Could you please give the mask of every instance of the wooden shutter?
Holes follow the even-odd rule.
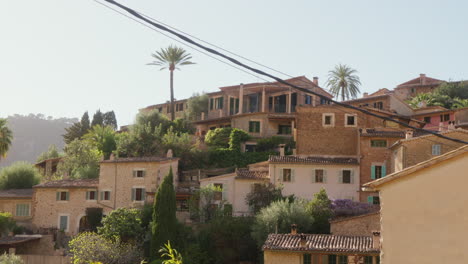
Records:
[[[60,198],[60,192],[56,192],[56,200],[58,201]]]
[[[146,170],[143,170],[142,173],[142,177],[146,177]]]
[[[90,200],[90,193],[88,190],[86,193],[86,200]]]
[[[338,172],[338,183],[343,183],[343,172],[344,171],[340,170]]]
[[[224,97],[220,97],[219,100],[219,109],[223,109],[224,103]]]
[[[327,170],[325,169],[323,169],[323,183],[327,183]]]
[[[373,165],[371,167],[371,179],[376,179],[376,167],[377,166]]]
[[[131,195],[131,201],[135,201],[136,196],[136,192],[135,188],[132,188]]]
[[[135,170],[133,170],[133,176],[134,178],[137,177],[137,171]]]
[[[66,195],[66,200],[69,201],[69,192],[67,190]]]
[[[228,199],[227,194],[228,196],[228,185],[226,184],[222,184],[222,200],[226,200]]]
[[[291,182],[295,182],[295,169],[292,168],[291,171]]]
[[[142,195],[142,201],[145,201],[146,199],[146,193],[145,188],[142,188],[141,194],[142,192],[141,197]]]
[[[386,166],[384,165],[381,166],[382,170],[381,168],[382,173],[381,171],[382,177],[386,176]]]
[[[280,168],[280,181],[283,181],[284,180],[283,175],[284,177],[284,169],[282,168]]]
[[[354,182],[354,170],[350,170],[350,183],[353,184]]]
[[[68,216],[60,216],[60,221],[59,226],[60,230],[67,230],[68,218]]]
[[[311,178],[311,183],[316,183],[316,170],[314,169],[312,169]]]
[[[102,190],[100,193],[100,200],[104,200],[104,193]]]
[[[372,196],[368,196],[367,199],[367,201],[369,204],[373,204],[373,201],[374,197]]]

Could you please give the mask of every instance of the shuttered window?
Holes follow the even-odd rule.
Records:
[[[312,264],[312,258],[311,254],[304,254],[303,257],[303,264]]]
[[[30,204],[16,204],[16,216],[30,216]]]
[[[61,192],[56,192],[56,200],[59,201],[68,201],[69,199],[69,192],[67,191],[59,191]]]
[[[260,133],[260,121],[249,121],[249,132],[252,133]]]
[[[432,155],[440,155],[441,153],[441,145],[439,144],[435,144],[433,145],[432,146]]]
[[[110,191],[101,191],[100,194],[100,200],[110,200]]]
[[[132,188],[132,198],[131,196],[132,201],[144,201],[146,197],[146,193],[144,188]]]
[[[59,230],[68,231],[68,216],[64,215],[63,215],[59,217]]]
[[[97,200],[97,191],[87,191],[86,194],[86,200]]]

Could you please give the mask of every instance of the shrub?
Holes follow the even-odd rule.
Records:
[[[108,215],[102,219],[102,226],[97,228],[99,234],[106,238],[111,239],[118,237],[121,241],[126,242],[132,241],[133,242],[141,240],[143,235],[143,231],[141,219],[141,210],[133,208],[132,209],[122,208],[118,209],[114,210]]]
[[[333,212],[333,216],[336,217],[354,216],[369,213],[375,211],[377,211],[379,207],[378,206],[365,203],[356,202],[351,200],[345,199],[337,199],[332,202],[332,206],[331,207]]]
[[[326,190],[322,188],[319,192],[314,194],[313,200],[308,203],[307,208],[310,213],[314,219],[313,233],[320,234],[324,233],[325,234],[330,233],[330,226],[329,221],[333,214],[331,207],[332,202],[328,197]]]
[[[282,187],[277,187],[273,184],[269,182],[264,184],[256,184],[252,190],[247,195],[245,199],[250,208],[252,208],[254,213],[258,213],[262,208],[269,206],[272,202],[277,201],[283,199],[282,192]]]
[[[134,245],[123,243],[122,244],[119,238],[113,239],[109,239],[96,233],[88,232],[84,232],[74,237],[69,243],[70,252],[72,255],[72,263],[77,264],[87,264],[90,262],[101,262],[107,264],[118,264],[139,263],[141,260],[141,255],[139,249]]]
[[[205,142],[208,146],[220,148],[225,148],[229,147],[230,136],[232,131],[232,128],[228,127],[224,128],[217,128],[213,130],[209,130],[205,137]]]
[[[229,149],[231,150],[240,152],[241,148],[241,143],[245,142],[245,141],[249,140],[250,137],[248,133],[240,129],[234,128],[231,131],[229,141]]]
[[[26,162],[19,161],[21,162],[14,162],[11,166],[3,168],[0,172],[0,188],[4,190],[7,189],[19,189],[32,188],[32,186],[39,183],[40,177],[39,172],[35,169],[33,165]]]
[[[14,254],[8,254],[4,253],[3,255],[0,255],[0,263],[3,264],[22,264],[24,263],[22,259],[18,256]]]

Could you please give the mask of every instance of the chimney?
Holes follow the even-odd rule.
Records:
[[[285,156],[285,144],[280,144],[278,145],[279,147],[280,156]]]
[[[407,130],[406,133],[406,137],[404,138],[408,139],[413,138],[413,132],[414,134],[413,130]]]
[[[296,224],[292,224],[291,227],[291,234],[293,235],[297,235],[297,225]]]
[[[173,157],[173,153],[172,149],[169,149],[167,152],[166,157],[168,158],[172,158]]]
[[[364,92],[363,95],[364,99],[365,98],[369,96],[368,92]]]
[[[313,83],[318,86],[319,85],[318,81],[318,77],[314,76],[313,79]]]
[[[421,73],[420,76],[420,83],[424,85],[425,83],[426,85],[426,75]]]
[[[306,241],[307,243],[306,236],[307,235],[301,234],[300,237],[300,246],[301,248],[305,248],[306,246]]]
[[[373,248],[376,249],[380,249],[380,231],[374,231],[372,232]]]

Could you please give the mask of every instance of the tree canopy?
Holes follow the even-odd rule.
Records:
[[[0,118],[0,158],[5,157],[11,145],[13,137],[13,135],[12,131],[8,128],[7,124],[7,120],[5,119]]]
[[[24,189],[31,188],[35,185],[39,183],[40,179],[40,175],[36,168],[31,164],[24,162],[20,161],[15,163],[8,167],[3,168],[0,172],[0,189],[4,190],[7,189]]]
[[[118,208],[118,209],[111,211],[111,213],[102,219],[102,226],[97,227],[98,233],[109,239],[113,239],[117,237],[123,242],[134,242],[138,241],[142,239],[143,232],[141,216],[141,210],[134,208],[129,209],[127,208]]]
[[[361,84],[359,77],[356,75],[357,71],[348,66],[349,65],[339,64],[333,70],[329,71],[328,75],[328,79],[326,84],[329,88],[330,92],[336,97],[341,97],[342,101],[346,100],[356,98],[360,91],[359,87]]]

